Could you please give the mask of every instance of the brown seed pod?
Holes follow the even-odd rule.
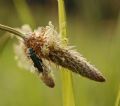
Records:
[[[55,84],[53,76],[49,70],[48,72],[48,68],[46,66],[42,67],[45,69],[43,71],[40,75],[41,80],[49,87],[52,88],[56,85]]]
[[[54,29],[53,25],[51,24],[50,23],[48,27],[38,29],[37,31],[33,33],[28,37],[25,38],[24,43],[28,48],[31,47],[34,49],[39,58],[43,58],[48,60],[54,63],[70,70],[83,76],[96,81],[100,82],[104,82],[105,80],[105,79],[101,73],[94,67],[83,58],[79,53],[74,50],[67,49],[69,48],[67,47],[63,47],[61,41],[62,43],[62,41],[57,33]]]
[[[57,64],[62,66],[63,67],[68,68],[70,70],[83,76],[96,81],[103,82],[105,81],[105,79],[101,73],[94,67],[87,62],[83,57],[78,54],[74,53],[74,51],[63,49],[59,48],[61,49],[57,50],[51,49],[50,53],[49,51],[49,56],[50,60]]]

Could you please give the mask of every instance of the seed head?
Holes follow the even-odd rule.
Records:
[[[31,36],[25,38],[24,45],[25,43],[26,47],[30,47],[34,48],[35,51],[37,55],[41,58],[47,59],[47,60],[52,62],[63,67],[68,69],[83,76],[93,80],[101,82],[105,81],[105,79],[101,73],[93,66],[84,58],[83,58],[81,54],[74,50],[71,50],[70,47],[66,47],[62,46],[62,40],[57,32],[54,28],[54,26],[50,23],[49,22],[49,26],[43,27],[38,28],[36,31],[31,34]]]

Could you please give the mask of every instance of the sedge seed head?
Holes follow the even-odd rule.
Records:
[[[99,82],[104,82],[105,80],[105,79],[101,72],[87,61],[82,55],[75,50],[70,47],[72,46],[63,46],[62,40],[63,41],[55,29],[51,22],[49,22],[48,26],[44,27],[40,27],[36,30],[35,31],[28,34],[28,36],[26,36],[23,42],[24,48],[33,48],[37,56],[43,60],[47,60],[47,61],[51,62],[68,69],[75,73],[79,74],[80,75]],[[52,77],[50,76],[49,78],[49,74],[42,74],[42,75],[41,79],[49,85],[48,83],[52,84],[49,82],[51,81],[52,83]],[[47,79],[46,77],[47,75]]]

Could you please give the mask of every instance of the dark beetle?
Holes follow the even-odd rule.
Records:
[[[38,72],[41,72],[39,73],[43,72],[43,64],[41,59],[39,58],[38,57],[35,53],[35,51],[31,48],[27,49],[30,50],[28,52],[30,57],[32,60],[34,64],[34,67],[38,69]]]

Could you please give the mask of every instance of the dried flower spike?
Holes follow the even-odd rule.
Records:
[[[23,67],[34,72],[37,68],[37,72],[39,72],[39,77],[40,75],[42,80],[47,86],[51,87],[54,87],[54,80],[51,73],[50,69],[48,68],[49,64],[48,66],[45,61],[53,62],[54,63],[70,70],[83,76],[96,81],[100,82],[104,82],[105,80],[105,79],[102,74],[97,69],[87,62],[85,58],[82,57],[79,53],[74,50],[70,49],[70,47],[64,47],[62,43],[62,40],[56,30],[55,30],[53,25],[49,21],[49,25],[45,27],[41,27],[36,30],[33,33],[30,27],[26,26],[22,27],[19,31],[13,28],[0,24],[0,29],[3,30],[7,31],[14,34],[18,36],[19,40],[19,45],[16,45],[15,48],[16,55],[17,53],[16,59],[20,60],[19,62],[19,66]],[[26,51],[30,48],[32,48],[34,52],[33,52],[34,54],[29,53],[29,54],[29,56],[27,56],[28,54]],[[32,57],[30,56],[35,55]],[[27,57],[30,57],[30,58],[27,58]],[[30,59],[31,58],[31,62]],[[27,36],[24,36],[25,35]]]
[[[83,76],[96,81],[100,82],[104,82],[105,80],[105,79],[101,73],[94,67],[87,62],[79,53],[74,50],[69,49],[69,47],[66,47],[62,46],[62,41],[59,35],[56,30],[55,30],[53,25],[52,25],[50,21],[49,26],[43,27],[41,27],[36,30],[32,33],[25,37],[24,42],[23,42],[26,48],[33,48],[38,57],[42,59],[42,60],[45,59],[56,64],[68,69]]]

